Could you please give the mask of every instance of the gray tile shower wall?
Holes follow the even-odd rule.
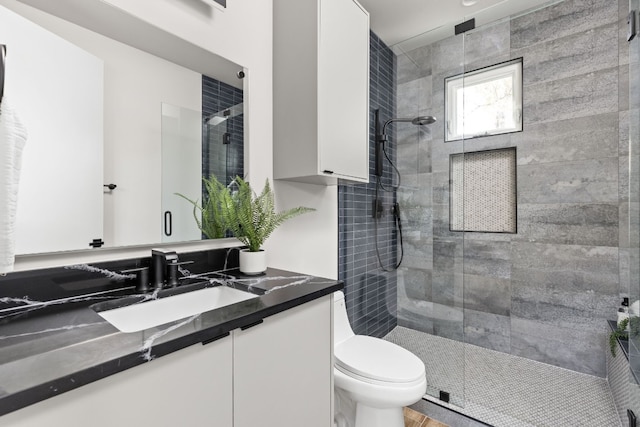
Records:
[[[244,118],[243,114],[233,116],[217,126],[207,125],[206,120],[212,115],[243,103],[243,91],[225,83],[204,75],[202,75],[202,103],[203,125],[203,137],[206,141],[203,145],[203,176],[215,175],[219,181],[228,183],[237,176],[244,177]],[[224,136],[225,132],[229,134],[228,144],[225,144]]]
[[[628,48],[624,40],[628,0],[566,0],[523,15],[485,25],[462,36],[451,37],[397,56],[397,114],[428,113],[444,119],[444,78],[513,58],[523,57],[524,132],[444,144],[444,120],[440,120],[417,139],[405,128],[398,138],[398,163],[403,169],[403,185],[397,195],[402,204],[407,204],[406,262],[398,275],[398,325],[602,377],[606,376],[606,319],[614,319],[622,295],[627,292],[630,263],[628,229],[629,205],[628,90],[629,85]],[[518,234],[509,235],[449,232],[449,154],[517,146]]]
[[[372,214],[372,206],[375,196],[376,178],[374,174],[375,156],[375,129],[374,110],[379,109],[380,120],[383,122],[395,116],[394,102],[395,98],[395,54],[372,32],[370,38],[370,78],[369,167],[370,173],[369,184],[340,185],[338,190],[339,204],[339,279],[345,282],[345,294],[349,318],[355,333],[379,337],[383,337],[396,326],[396,272],[386,272],[379,268],[376,252],[376,238],[382,262],[386,268],[396,264],[396,250],[397,238],[391,213],[391,208],[396,199],[395,191],[391,192],[379,191],[379,197],[383,200],[384,212],[383,217],[378,220],[377,229]],[[388,188],[395,184],[396,179],[389,164],[385,162],[383,174],[381,180],[383,185]],[[392,136],[386,144],[387,153],[394,163],[396,158],[396,144]]]

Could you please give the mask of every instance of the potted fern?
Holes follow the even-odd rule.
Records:
[[[229,222],[229,216],[227,212],[227,208],[231,202],[231,194],[228,188],[213,175],[208,178],[202,178],[206,193],[201,204],[179,193],[174,193],[183,198],[193,205],[193,214],[198,227],[201,231],[203,235],[210,239],[224,238],[230,229]]]
[[[240,272],[249,275],[255,275],[263,273],[267,269],[266,252],[261,248],[265,241],[277,227],[287,220],[307,212],[315,210],[307,207],[298,207],[276,213],[273,193],[267,179],[263,190],[259,195],[255,195],[248,182],[236,176],[237,191],[232,195],[227,211],[229,215],[229,225],[232,232],[247,248],[240,251]]]

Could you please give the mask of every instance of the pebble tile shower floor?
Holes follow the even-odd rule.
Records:
[[[609,386],[606,379],[580,373],[531,360],[428,334],[399,326],[386,336],[386,340],[393,342],[413,352],[425,362],[428,384],[435,384],[451,393],[451,409],[497,427],[621,427]],[[437,390],[429,388],[428,393],[438,395]]]

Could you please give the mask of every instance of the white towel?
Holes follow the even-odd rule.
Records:
[[[27,137],[27,133],[14,110],[8,105],[6,95],[0,104],[0,275],[13,271],[15,259],[15,222],[18,194],[18,190],[23,150]]]

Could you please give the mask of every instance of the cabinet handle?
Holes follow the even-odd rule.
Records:
[[[222,334],[206,340],[202,341],[202,345],[206,345],[221,339],[226,337],[230,335],[230,332],[225,332],[227,333]]]
[[[241,327],[242,332],[243,331],[255,326],[259,325],[259,324],[263,323],[263,321],[262,319],[260,320]]]
[[[328,170],[324,170],[323,173],[326,174],[330,174],[328,175],[334,174],[334,171]]]

